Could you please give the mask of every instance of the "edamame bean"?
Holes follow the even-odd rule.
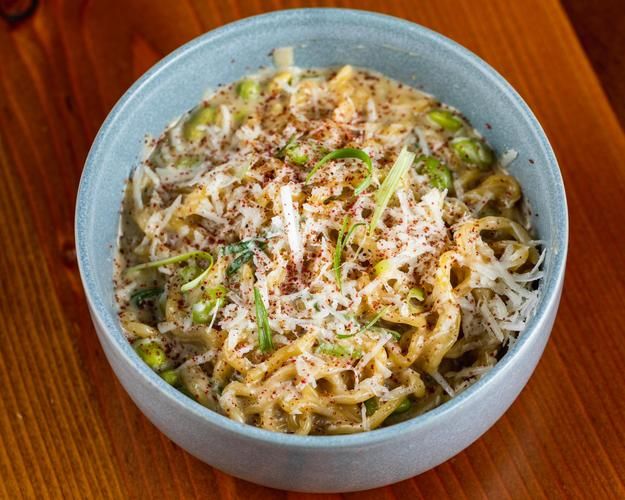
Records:
[[[211,318],[211,314],[213,310],[214,306],[213,302],[201,301],[194,304],[192,308],[192,319],[193,323],[200,324],[206,324],[210,322]]]
[[[260,93],[260,86],[258,82],[250,79],[247,79],[240,82],[237,86],[237,93],[244,101],[248,101],[256,99]]]
[[[480,168],[484,169],[488,167],[494,162],[494,156],[492,150],[485,144],[477,139],[464,137],[456,139],[451,142],[451,146],[459,158],[467,164],[475,165]]]
[[[412,405],[411,401],[407,398],[405,398],[398,406],[393,412],[393,414],[398,414],[403,413],[409,410],[410,409]]]
[[[168,369],[161,372],[160,375],[167,383],[173,386],[177,386],[180,382],[180,378],[176,370],[172,369]]]
[[[183,125],[183,135],[186,140],[192,142],[199,141],[204,135],[201,127],[211,124],[215,122],[217,113],[215,107],[203,107],[194,111]]]
[[[439,190],[450,189],[452,186],[452,176],[450,170],[436,158],[432,157],[426,157],[424,160],[425,166],[425,170],[429,177],[431,185]]]
[[[462,120],[449,111],[441,109],[437,109],[429,112],[427,115],[430,120],[437,125],[448,131],[455,132],[459,130],[463,125]]]
[[[158,370],[166,364],[168,360],[163,348],[156,342],[148,342],[146,343],[140,343],[135,346],[135,350],[141,359],[154,370]]]
[[[366,415],[369,416],[373,415],[378,408],[379,406],[379,401],[377,397],[373,397],[365,401],[364,403],[366,411]]]

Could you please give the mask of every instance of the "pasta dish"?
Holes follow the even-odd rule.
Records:
[[[155,138],[146,137],[145,156],[129,178],[121,214],[119,243],[115,266],[115,290],[122,328],[139,356],[166,381],[201,404],[236,421],[279,432],[303,434],[341,434],[367,431],[422,414],[457,395],[491,369],[513,344],[536,308],[544,251],[531,234],[528,213],[519,184],[504,168],[516,155],[511,150],[497,155],[460,112],[415,89],[368,70],[353,68],[300,69],[288,62],[275,70],[266,69],[233,84],[221,86]]]

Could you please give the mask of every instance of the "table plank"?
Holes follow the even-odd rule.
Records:
[[[562,4],[601,82],[622,126],[625,127],[625,80],[623,76],[625,72],[625,7],[622,0],[602,0],[598,2],[589,2],[585,0],[563,0]]]
[[[0,497],[127,497],[306,498],[313,496],[275,491],[230,477],[194,459],[161,435],[132,403],[114,377],[97,342],[82,293],[74,253],[73,226],[74,197],[87,150],[107,112],[131,82],[166,53],[204,31],[245,16],[285,7],[334,4],[382,11],[419,22],[457,40],[487,60],[517,88],[536,113],[551,140],[562,167],[570,206],[571,238],[567,279],[559,316],[547,350],[526,390],[502,419],[480,440],[450,461],[411,480],[369,492],[324,496],[329,498],[465,498],[625,497],[625,400],[625,375],[621,367],[625,354],[620,324],[625,306],[625,274],[621,265],[624,240],[621,215],[625,210],[625,140],[614,113],[557,0],[463,2],[458,0],[413,3],[397,1],[379,2],[213,1],[100,0],[83,3],[57,0],[41,3],[33,17],[13,26],[0,22],[0,207],[0,278],[1,288],[0,376],[5,388],[0,403]]]

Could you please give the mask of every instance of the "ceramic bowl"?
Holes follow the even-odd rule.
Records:
[[[496,422],[518,396],[536,366],[550,334],[558,306],[564,275],[568,234],[567,210],[563,183],[554,154],[537,119],[513,88],[484,61],[454,42],[421,26],[399,19],[361,11],[328,9],[306,9],[281,11],[238,21],[200,36],[164,58],[135,83],[119,101],[101,127],[87,159],[78,194],[76,213],[76,242],[81,275],[95,329],[114,372],[137,406],[159,429],[181,447],[212,466],[240,478],[276,488],[313,492],[334,492],[367,489],[403,480],[438,465],[467,447]],[[301,436],[280,434],[237,423],[194,402],[164,382],[139,359],[120,330],[113,299],[112,264],[124,181],[137,163],[145,133],[158,135],[171,120],[198,103],[206,90],[272,64],[270,50],[285,46],[294,46],[297,66],[313,67],[349,64],[373,69],[430,93],[461,110],[499,152],[512,147],[519,155],[508,169],[518,178],[534,212],[533,223],[547,250],[538,309],[515,345],[485,377],[452,400],[413,420],[362,434],[338,436]]]

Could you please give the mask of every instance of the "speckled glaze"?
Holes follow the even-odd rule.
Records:
[[[523,100],[500,75],[476,56],[455,43],[427,29],[399,19],[361,11],[328,9],[302,9],[276,12],[239,21],[203,35],[170,54],[139,79],[119,101],[102,126],[90,151],[80,184],[76,212],[76,243],[81,276],[97,334],[112,368],[132,399],[157,427],[180,446],[207,463],[230,474],[271,487],[312,492],[334,492],[366,489],[399,481],[438,465],[471,444],[500,418],[522,390],[540,358],[551,331],[563,283],[568,237],[568,221],[564,189],[556,159],[541,127]],[[113,301],[112,262],[124,182],[137,162],[145,132],[158,135],[168,122],[199,102],[206,89],[237,79],[263,65],[271,65],[270,50],[283,46],[294,46],[297,65],[306,67],[349,64],[370,68],[431,93],[463,111],[499,152],[512,147],[520,153],[509,169],[520,181],[534,211],[534,225],[548,249],[538,311],[518,341],[491,372],[455,399],[422,416],[394,426],[362,434],[341,436],[300,436],[279,434],[240,424],[200,406],[165,383],[138,358],[120,330]]]

